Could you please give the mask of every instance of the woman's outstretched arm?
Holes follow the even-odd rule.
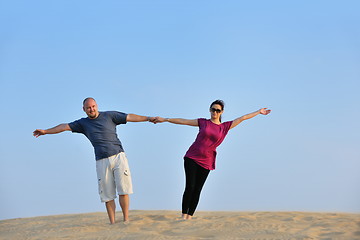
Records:
[[[271,111],[266,108],[262,108],[257,111],[252,113],[250,113],[245,115],[235,119],[235,121],[234,119],[230,128],[231,129],[235,127],[241,123],[241,122],[245,120],[250,119],[260,114],[264,115],[268,115]]]
[[[155,123],[169,122],[170,123],[184,125],[194,126],[198,126],[198,119],[192,119],[174,118],[170,118],[156,117]]]

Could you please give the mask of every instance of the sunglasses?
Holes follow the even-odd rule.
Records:
[[[213,112],[221,113],[223,111],[220,109],[212,108],[210,109],[212,113]]]

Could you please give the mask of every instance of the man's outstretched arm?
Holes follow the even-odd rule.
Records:
[[[55,134],[60,133],[64,131],[71,131],[69,124],[60,124],[56,126],[55,127],[44,130],[40,129],[36,129],[33,133],[34,136],[37,137],[41,136],[42,135],[51,134]]]
[[[138,115],[134,114],[128,114],[126,120],[129,122],[142,122],[146,121],[153,122],[155,121],[155,117],[151,117]]]

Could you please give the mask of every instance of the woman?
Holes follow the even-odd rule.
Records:
[[[264,108],[252,113],[245,115],[234,120],[222,123],[221,120],[221,116],[224,110],[224,102],[221,100],[215,100],[210,106],[211,119],[206,119],[202,118],[190,120],[191,119],[173,118],[167,118],[157,117],[156,122],[168,122],[172,123],[199,127],[199,132],[194,143],[189,148],[184,157],[184,166],[186,178],[186,184],[182,202],[182,219],[191,219],[194,213],[199,201],[201,191],[204,184],[210,171],[215,169],[216,149],[222,142],[230,129],[234,128],[243,121],[254,117],[260,114],[266,115],[270,113],[271,110]]]

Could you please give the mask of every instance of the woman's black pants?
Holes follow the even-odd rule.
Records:
[[[184,159],[184,166],[186,178],[186,184],[182,202],[182,213],[184,214],[193,215],[198,204],[200,196],[201,191],[205,182],[210,171],[200,166],[191,159],[186,157]]]

